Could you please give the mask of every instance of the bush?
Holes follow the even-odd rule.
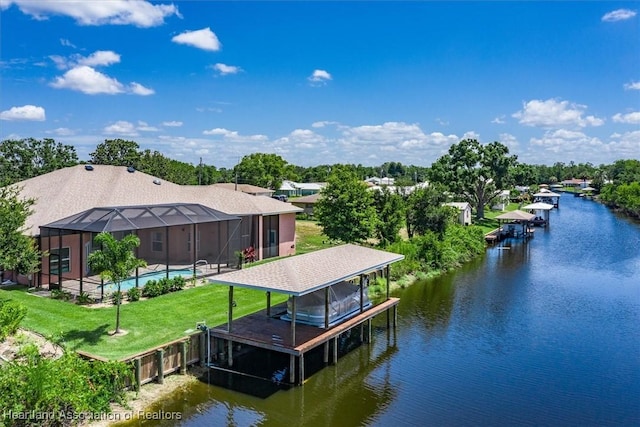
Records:
[[[162,294],[162,290],[160,285],[159,285],[158,281],[154,280],[149,280],[145,285],[143,288],[142,292],[142,296],[149,298],[152,298],[158,296]]]
[[[76,303],[80,305],[84,305],[88,304],[92,302],[92,299],[89,293],[85,292],[81,292],[76,298]]]
[[[139,300],[141,296],[141,292],[140,288],[136,287],[133,287],[128,290],[126,294],[128,301],[132,302],[137,301]]]
[[[116,305],[119,303],[121,303],[123,298],[123,293],[120,291],[116,291],[112,293],[110,297],[112,301],[113,304]]]
[[[33,417],[43,413],[50,413],[55,418],[45,420],[47,425],[54,426],[75,424],[63,416],[67,414],[96,413],[109,413],[111,409],[109,403],[116,402],[126,405],[125,385],[132,380],[132,369],[122,362],[113,362],[87,361],[72,352],[66,352],[58,360],[44,358],[31,349],[24,349],[21,360],[17,359],[4,365],[0,372],[0,388],[2,395],[0,402],[0,413],[28,414]],[[23,420],[13,420],[5,418],[6,425],[45,425],[42,420],[35,419]],[[30,410],[36,410],[30,415]]]
[[[171,290],[172,292],[182,290],[186,285],[186,281],[183,276],[177,276],[173,278],[172,282]]]
[[[26,315],[27,311],[26,307],[20,303],[15,301],[0,300],[0,342],[4,341],[9,336],[15,334],[18,328],[20,323]]]
[[[70,292],[63,290],[55,289],[51,291],[51,298],[55,299],[59,299],[65,301],[70,301],[73,297],[73,296]]]
[[[165,277],[158,280],[158,284],[160,289],[160,295],[165,294],[170,292],[172,287],[173,281],[172,279]]]

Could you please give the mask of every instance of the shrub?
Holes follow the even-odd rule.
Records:
[[[0,300],[0,342],[10,335],[13,335],[17,330],[21,321],[23,320],[26,315],[27,311],[26,307],[20,303],[15,301]]]
[[[23,413],[33,417],[43,413],[52,414],[53,419],[46,419],[46,425],[57,426],[77,424],[65,418],[65,414],[98,413],[110,413],[109,402],[116,402],[126,405],[125,384],[133,379],[131,367],[121,362],[86,361],[72,352],[65,352],[60,358],[55,360],[44,358],[31,349],[24,349],[21,360],[17,359],[4,365],[0,372],[0,388],[2,395],[0,402],[0,413]],[[11,420],[7,418],[8,425],[45,425],[42,420],[35,418],[24,420]],[[35,414],[28,412],[36,408]]]
[[[158,284],[160,289],[160,295],[165,294],[170,292],[172,287],[173,281],[172,279],[165,277],[158,280]]]
[[[85,292],[81,292],[76,298],[76,302],[77,304],[82,305],[88,304],[92,302],[92,299],[89,293]]]
[[[139,300],[141,296],[141,292],[140,288],[136,287],[133,287],[128,290],[126,294],[128,301],[132,302],[137,301]]]
[[[149,298],[152,298],[158,296],[162,294],[162,290],[157,280],[149,280],[145,285],[143,288],[142,292],[142,296]]]
[[[58,299],[66,301],[70,301],[73,297],[73,296],[70,292],[63,290],[55,289],[51,291],[51,298],[56,299]]]
[[[120,291],[116,291],[112,293],[110,297],[114,305],[115,305],[121,302],[123,298],[123,293]]]
[[[186,285],[186,281],[184,277],[182,276],[177,276],[173,278],[173,282],[172,284],[171,291],[178,291],[183,289]]]

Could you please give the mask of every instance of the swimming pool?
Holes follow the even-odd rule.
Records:
[[[162,270],[160,271],[146,273],[138,276],[138,285],[141,289],[149,280],[158,280],[168,276],[166,270]],[[169,270],[168,277],[173,278],[177,276],[182,276],[186,279],[193,277],[193,269],[178,269],[176,270]],[[121,282],[121,292],[125,292],[136,286],[136,278],[133,276]],[[104,292],[114,292],[118,289],[115,283],[104,284]],[[200,275],[200,271],[196,269],[196,274]]]

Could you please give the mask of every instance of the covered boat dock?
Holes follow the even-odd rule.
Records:
[[[234,370],[234,353],[244,346],[290,356],[288,366],[279,372],[278,381],[301,385],[305,379],[305,354],[323,345],[323,363],[329,363],[330,352],[332,364],[338,360],[338,342],[341,336],[359,327],[361,341],[371,341],[371,320],[379,314],[387,312],[387,328],[396,323],[398,298],[391,298],[389,292],[389,264],[404,259],[402,255],[351,244],[347,244],[301,255],[289,257],[253,267],[222,274],[212,278],[211,283],[229,285],[228,316],[227,323],[208,330],[216,358],[216,365],[227,370]],[[233,320],[234,287],[241,287],[266,291],[266,308],[256,313]],[[324,298],[320,308],[325,320],[316,325],[297,321],[298,313],[311,309],[302,305],[303,297],[312,293],[323,294]],[[340,318],[331,317],[337,305],[331,298],[332,286],[349,282],[356,291],[348,297],[351,303],[358,301],[352,311],[341,314]],[[367,304],[366,292],[369,281],[382,275],[386,282],[386,294],[383,301],[377,304]],[[287,304],[271,305],[271,293],[287,294],[289,298]]]

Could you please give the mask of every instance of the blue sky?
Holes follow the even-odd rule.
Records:
[[[105,139],[123,138],[182,161],[232,167],[244,155],[255,152],[278,154],[290,163],[302,166],[337,163],[376,165],[389,161],[428,166],[461,138],[472,137],[484,142],[501,141],[524,163],[545,164],[560,162],[610,163],[620,158],[640,158],[640,19],[638,2],[229,2],[195,1],[154,2],[126,0],[88,1],[0,0],[0,138],[50,138],[74,146],[83,161]]]

